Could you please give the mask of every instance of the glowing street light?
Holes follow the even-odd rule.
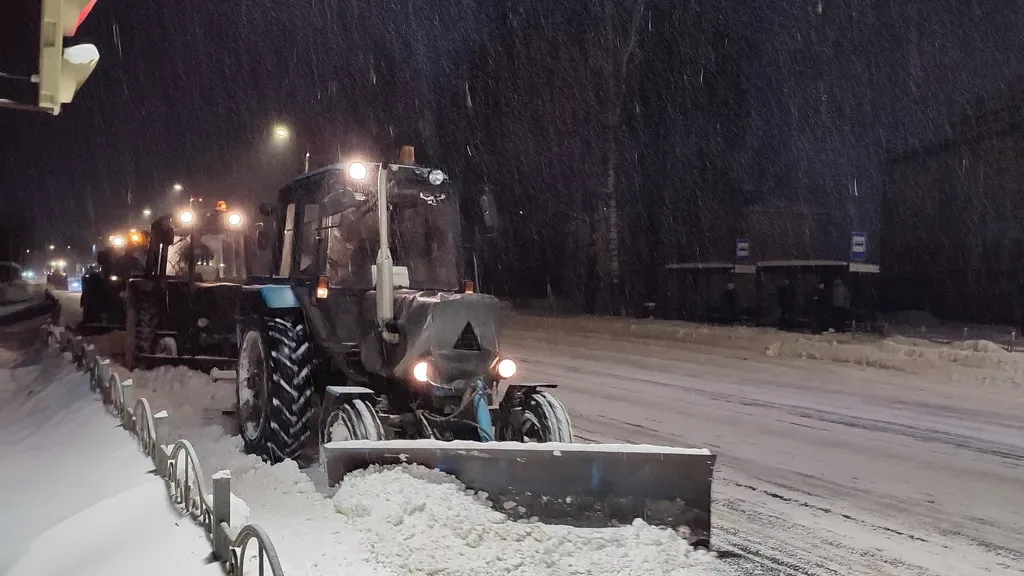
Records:
[[[175,183],[172,187],[173,191],[177,193],[182,191],[184,189],[183,185],[179,183]]]
[[[147,218],[151,216],[153,214],[152,213],[151,209],[147,207],[148,208],[144,208],[142,212],[143,216]]]
[[[291,135],[291,131],[286,125],[280,124],[276,124],[273,128],[273,137],[275,141],[280,142],[284,142],[290,139]]]
[[[51,245],[48,246],[49,250],[51,251],[55,250],[55,246],[51,244]]]

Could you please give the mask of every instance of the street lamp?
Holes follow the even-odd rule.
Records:
[[[144,208],[142,212],[143,216],[147,218],[151,216],[153,214],[152,213],[151,209],[147,207],[148,208]]]
[[[51,245],[48,246],[49,250],[52,251],[55,249],[55,246],[51,244]]]
[[[292,139],[293,132],[287,125],[278,123],[274,125],[272,129],[272,139],[275,144],[284,146]],[[310,152],[307,150],[304,157],[304,173],[309,171]]]
[[[182,184],[178,183],[174,183],[172,187],[173,191],[177,193],[180,193],[183,189],[184,188]]]
[[[291,131],[286,125],[282,124],[276,124],[273,128],[273,137],[276,142],[281,143],[285,142],[289,140],[291,136]]]

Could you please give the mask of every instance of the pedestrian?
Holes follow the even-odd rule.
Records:
[[[823,278],[817,285],[814,297],[814,316],[813,329],[814,333],[822,333],[828,328],[829,318],[829,314],[831,310],[831,295]]]
[[[780,330],[791,330],[795,324],[796,292],[795,287],[788,277],[783,279],[778,288],[777,295],[778,306],[780,311],[779,326]]]
[[[832,292],[832,302],[831,319],[832,328],[838,331],[844,330],[849,318],[849,312],[851,301],[849,290],[841,278],[836,278],[833,283]]]
[[[734,282],[728,282],[721,296],[722,319],[728,324],[732,324],[736,322],[737,318],[737,301]]]

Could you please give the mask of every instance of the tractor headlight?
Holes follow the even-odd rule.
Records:
[[[116,247],[120,247],[124,245],[125,241],[123,237],[119,236],[113,236],[115,237],[111,238],[111,243]]]
[[[117,282],[119,279],[120,278],[116,275],[111,275],[108,279],[112,282]]]
[[[348,174],[351,179],[359,181],[364,180],[367,176],[367,169],[366,165],[360,162],[354,162],[349,165]]]
[[[181,222],[187,224],[193,222],[194,216],[192,212],[188,210],[184,210],[179,214],[179,218]]]
[[[238,226],[242,223],[242,218],[240,214],[236,213],[232,213],[228,215],[227,221],[229,225],[234,226]]]
[[[424,383],[429,381],[430,364],[424,360],[415,364],[413,368],[413,376],[416,381]]]
[[[497,369],[498,375],[503,379],[507,379],[512,377],[516,374],[517,366],[513,360],[506,358],[498,362]]]
[[[428,181],[433,185],[440,185],[445,179],[445,174],[440,170],[431,170],[428,175]]]

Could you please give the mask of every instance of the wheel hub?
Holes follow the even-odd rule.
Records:
[[[240,349],[237,382],[238,410],[243,438],[251,441],[258,438],[265,423],[265,413],[267,398],[267,383],[265,359],[262,342],[258,334],[254,331],[247,334]]]

